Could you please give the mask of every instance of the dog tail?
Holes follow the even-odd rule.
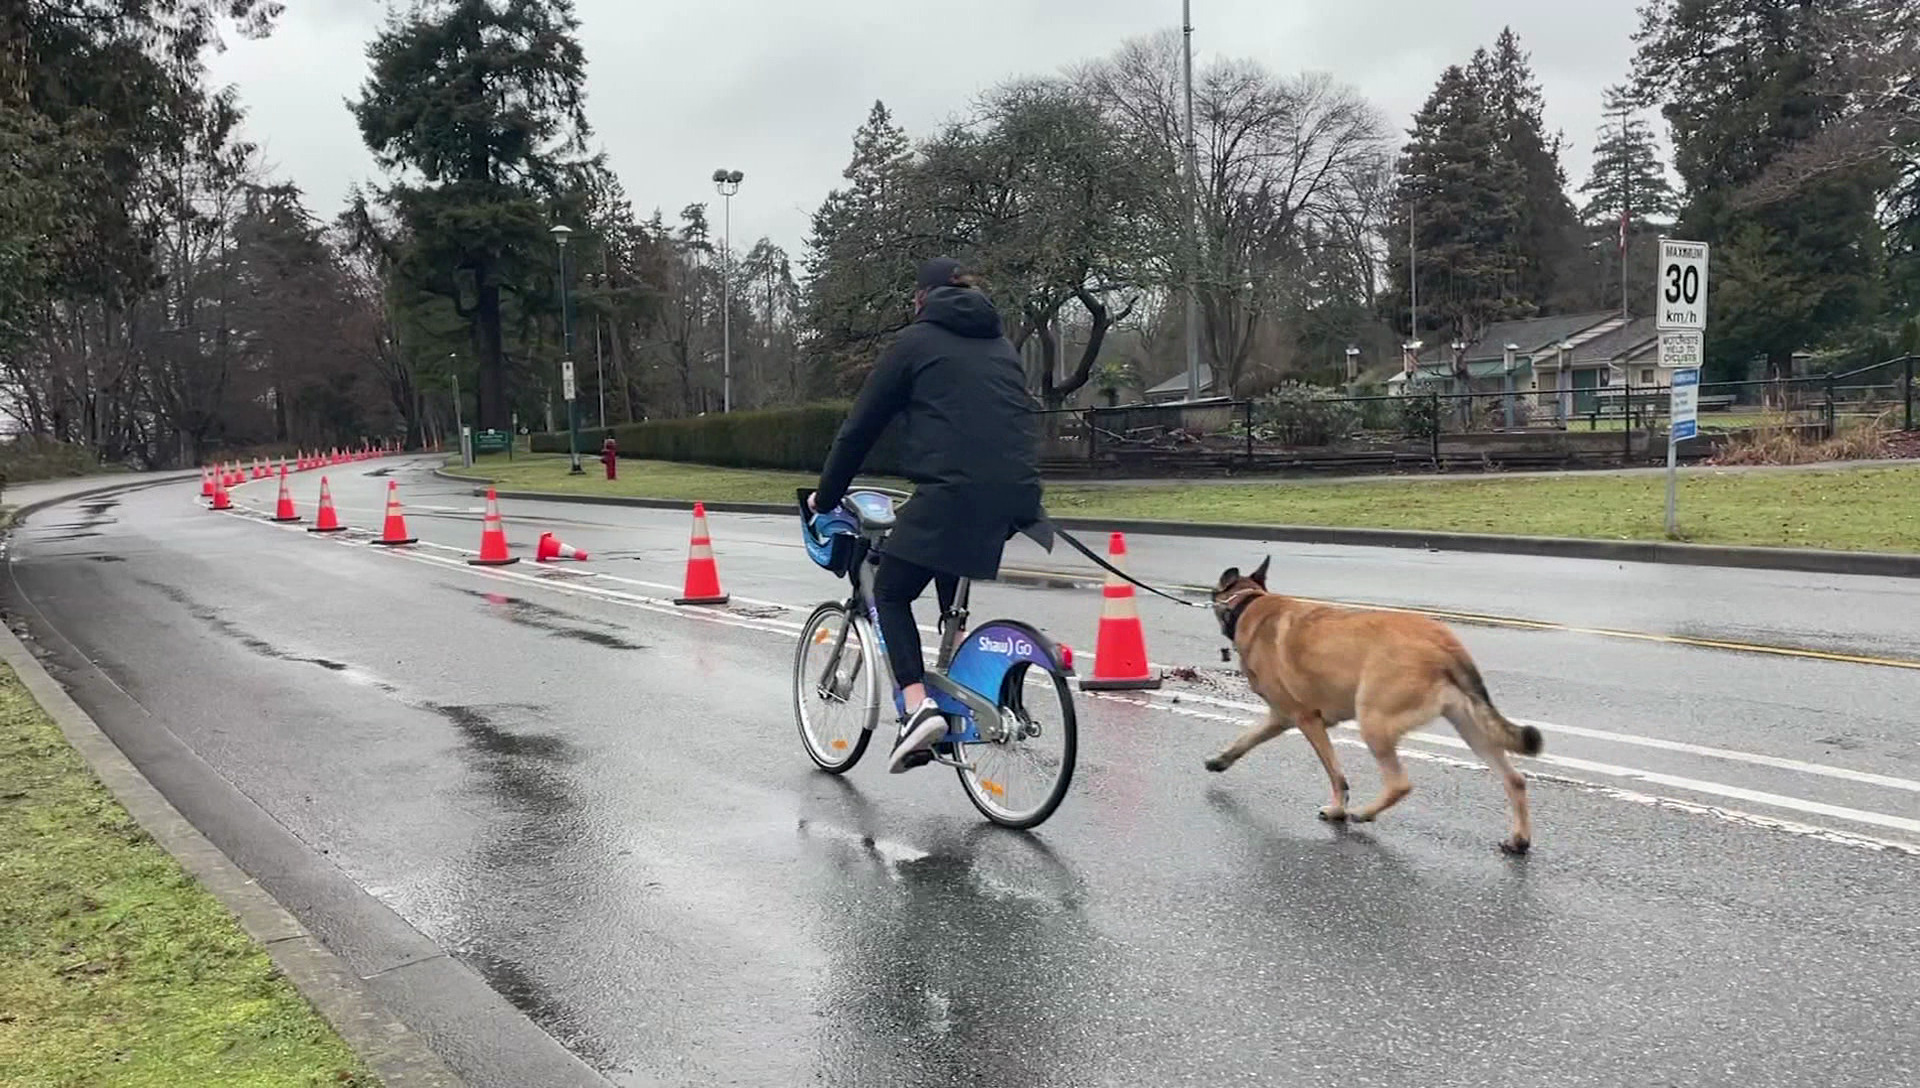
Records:
[[[1519,725],[1509,720],[1496,709],[1477,666],[1469,660],[1457,659],[1449,666],[1448,679],[1471,702],[1476,720],[1497,742],[1510,751],[1529,756],[1540,754],[1543,748],[1543,736],[1535,726]]]

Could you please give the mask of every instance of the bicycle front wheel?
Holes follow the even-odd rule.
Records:
[[[1077,717],[1066,678],[1024,663],[1007,674],[1001,697],[1005,736],[997,740],[961,745],[959,778],[970,801],[990,822],[1013,829],[1030,829],[1046,821],[1063,801],[1070,786],[1077,758]]]
[[[806,753],[823,770],[839,775],[851,769],[864,754],[879,717],[882,695],[875,654],[864,633],[864,625],[854,622],[843,605],[829,602],[818,607],[804,625],[793,666],[792,688],[796,721]]]

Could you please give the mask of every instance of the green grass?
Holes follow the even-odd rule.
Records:
[[[584,476],[569,476],[566,456],[518,454],[510,463],[503,453],[476,457],[472,475],[491,480],[502,490],[529,490],[573,494],[606,494],[679,500],[794,503],[796,488],[817,484],[817,474],[722,468],[668,462],[620,460],[617,481],[605,481],[603,465],[595,458],[582,457]],[[900,488],[910,487],[901,481],[874,481]],[[456,460],[448,471],[460,473]]]
[[[1340,526],[1651,541],[1664,538],[1664,478],[1658,474],[1571,474],[1513,478],[1380,480],[1292,485],[1286,483],[1198,484],[1189,487],[1049,485],[1045,504],[1056,515],[1276,525]],[[1683,538],[1693,542],[1849,550],[1920,552],[1920,468],[1906,466],[1755,474],[1691,469],[1680,476],[1679,511]],[[568,478],[565,458],[518,458],[510,468],[503,457],[476,465],[475,472],[509,489],[709,500],[792,502],[794,489],[815,482],[806,474],[721,469],[656,462],[621,461],[619,479],[609,485],[594,463],[589,477]]]
[[[145,834],[96,779],[11,671],[0,665],[0,966],[0,1085],[21,1086],[111,1085],[126,1088],[194,1086],[371,1086],[378,1082],[220,905]]]

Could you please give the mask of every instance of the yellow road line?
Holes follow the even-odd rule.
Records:
[[[1690,636],[1590,627],[1547,621],[1461,611],[1295,596],[1294,599],[1316,604],[1373,611],[1399,611],[1463,623],[1523,630],[1548,631],[1724,651],[1912,670],[1920,670],[1920,660],[1853,654]],[[1085,576],[1056,571],[1007,569],[1002,574],[1057,581],[1098,582],[1099,576]],[[1204,599],[1212,588],[1179,584],[1169,588],[1192,593]]]

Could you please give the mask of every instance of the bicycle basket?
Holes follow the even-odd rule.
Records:
[[[854,516],[845,510],[837,509],[812,517],[803,532],[806,548],[810,558],[818,565],[839,577],[845,577],[852,568],[858,541],[858,523]]]

